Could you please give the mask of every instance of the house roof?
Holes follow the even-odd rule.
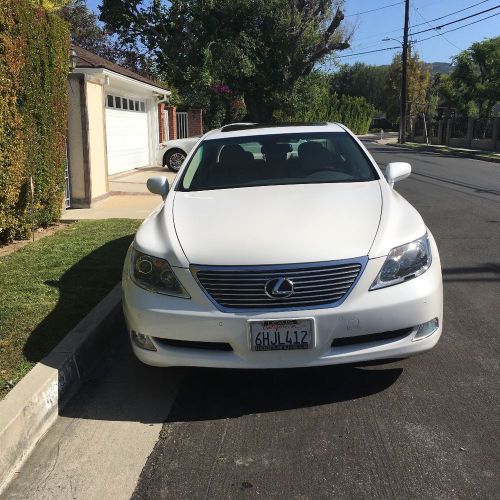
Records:
[[[149,85],[165,90],[168,90],[154,81],[124,67],[110,61],[76,45],[72,44],[72,48],[76,54],[76,68],[94,68],[105,69]]]

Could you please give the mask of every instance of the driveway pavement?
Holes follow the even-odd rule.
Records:
[[[443,268],[445,300],[444,331],[439,345],[429,353],[403,361],[375,366],[346,366],[296,370],[239,371],[198,369],[161,369],[144,366],[132,357],[123,325],[116,325],[122,336],[100,369],[68,406],[5,493],[5,498],[150,499],[290,498],[295,499],[347,498],[366,499],[497,499],[500,481],[500,361],[499,290],[500,274],[500,173],[497,164],[368,144],[380,165],[396,160],[411,162],[415,173],[396,188],[419,209],[439,244]]]
[[[117,218],[145,219],[151,212],[161,201],[159,197],[150,193],[146,187],[146,182],[149,177],[157,175],[166,176],[171,184],[175,178],[176,174],[160,167],[145,167],[140,169],[136,169],[129,172],[114,175],[109,177],[109,186],[110,196],[99,202],[94,207],[87,209],[67,209],[60,219],[65,220],[96,219]]]
[[[125,173],[117,174],[109,177],[109,187],[111,196],[124,195],[135,195],[142,194],[151,195],[146,186],[147,179],[152,176],[166,176],[171,185],[176,176],[176,174],[164,168],[151,166],[133,170]]]

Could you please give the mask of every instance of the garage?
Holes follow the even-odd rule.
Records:
[[[106,107],[105,111],[106,127],[106,137],[108,164],[108,174],[110,175],[136,168],[147,166],[150,161],[150,154],[148,117],[145,101],[129,96],[106,94]]]
[[[71,56],[71,72],[68,78],[68,171],[67,206],[74,208],[88,208],[110,195],[110,178],[114,175],[156,164],[160,142],[160,135],[164,133],[164,107],[170,94],[168,90],[148,78],[73,44]]]

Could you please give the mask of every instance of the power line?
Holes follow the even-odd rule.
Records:
[[[422,39],[413,41],[411,45],[418,43],[440,36],[444,34],[456,31],[471,25],[476,24],[483,21],[496,16],[500,15],[500,11],[499,13],[493,14],[484,18],[477,20],[447,31]],[[402,47],[395,46],[374,50],[366,51],[343,55],[341,56],[337,56],[337,58],[344,58],[349,57],[366,54],[381,52],[394,49],[399,49]]]
[[[387,42],[387,40],[381,40],[380,42],[372,43],[369,44],[369,46],[363,46],[363,44],[353,44],[350,48],[349,46],[349,50],[353,51],[362,50],[370,48],[376,48],[380,46],[386,46]]]
[[[413,28],[439,20],[470,9],[491,1],[492,0],[483,0],[453,12],[441,16],[419,24],[412,25]],[[401,27],[388,31],[382,32],[366,37],[359,39],[358,42],[380,37],[381,36],[390,34],[401,31]],[[434,1],[433,3],[427,4],[420,6],[420,10],[421,9],[430,5],[435,5]],[[420,13],[419,15],[423,17]]]
[[[352,14],[347,15],[344,17],[351,17],[359,15],[361,15],[377,11],[392,7],[404,3],[403,1],[400,1],[395,3],[377,8],[365,11],[359,12]]]
[[[418,8],[414,7],[413,8],[413,9],[425,22],[421,24],[426,24],[432,27],[429,21],[427,21],[425,17],[421,14]],[[462,51],[463,49],[459,47],[449,40],[441,33],[439,33],[440,36],[451,45],[458,49],[458,50]],[[447,16],[442,16],[441,18],[444,17],[446,17]],[[436,18],[439,19],[441,19],[440,18]],[[485,0],[487,1],[489,0]]]
[[[418,34],[440,29],[446,26],[460,22],[464,20],[472,18],[484,13],[500,8],[500,4],[496,6],[482,11],[453,21],[437,26],[433,27],[413,33],[412,34],[412,35],[416,35]]]
[[[444,34],[459,30],[463,28],[483,21],[496,16],[500,15],[500,12],[486,17],[482,19],[477,20],[459,27],[443,32],[443,34]],[[414,43],[419,43],[441,35],[437,34],[420,40],[418,40]]]
[[[368,51],[339,56],[336,56],[339,58],[352,57],[354,56],[366,54],[380,52],[395,49],[399,49],[402,47],[396,46],[392,47],[389,47],[381,49]]]
[[[430,20],[428,21],[421,15],[418,8],[412,6],[414,10],[416,10],[425,22],[413,25],[413,28],[424,25],[425,24],[429,24],[430,22],[434,22],[453,15],[470,9],[490,1],[492,0],[482,0],[482,1],[469,6],[447,14]]]
[[[436,37],[441,36],[446,39],[443,35],[451,32],[459,30],[466,27],[500,15],[500,13],[497,13],[486,17],[444,32],[419,40],[415,40],[412,44],[422,42]],[[375,50],[365,51],[342,55],[337,58],[343,58],[386,51],[400,48],[401,47],[395,46]],[[444,26],[452,24],[459,21],[473,17],[482,13],[490,11],[500,7],[500,5],[492,8],[452,22],[451,23],[447,23],[435,28],[432,28],[432,30],[439,29]],[[413,35],[424,32],[431,31],[431,29],[409,34]],[[463,50],[459,47],[458,47],[448,40],[446,40],[460,50]],[[479,5],[477,4],[468,7],[463,10]],[[425,21],[425,18],[419,13],[417,8],[417,12]],[[447,17],[453,13],[440,17]],[[383,35],[385,33],[381,33],[379,36]],[[387,33],[391,33],[394,31],[386,32]],[[426,21],[427,25],[430,22]]]

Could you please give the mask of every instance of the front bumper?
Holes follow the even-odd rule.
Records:
[[[437,249],[432,240],[433,264],[424,274],[407,282],[378,290],[368,291],[386,258],[370,259],[359,280],[345,301],[338,307],[299,311],[281,311],[234,313],[222,312],[215,308],[196,282],[187,268],[175,268],[176,275],[192,298],[182,299],[148,292],[136,286],[125,272],[123,278],[123,307],[128,329],[152,337],[156,351],[144,350],[132,342],[134,353],[144,363],[155,366],[196,366],[226,368],[286,368],[362,362],[382,359],[406,357],[429,350],[437,343],[441,334],[443,310],[441,269]],[[250,350],[249,342],[248,319],[292,319],[313,317],[315,328],[315,347],[307,350],[254,352]],[[412,331],[401,338],[376,340],[332,347],[333,339],[362,336],[410,328],[414,327]],[[214,342],[230,344],[232,351],[185,347],[166,346],[154,338],[199,342]],[[435,318],[439,318],[439,326],[435,332],[422,340],[413,340],[418,326]]]

